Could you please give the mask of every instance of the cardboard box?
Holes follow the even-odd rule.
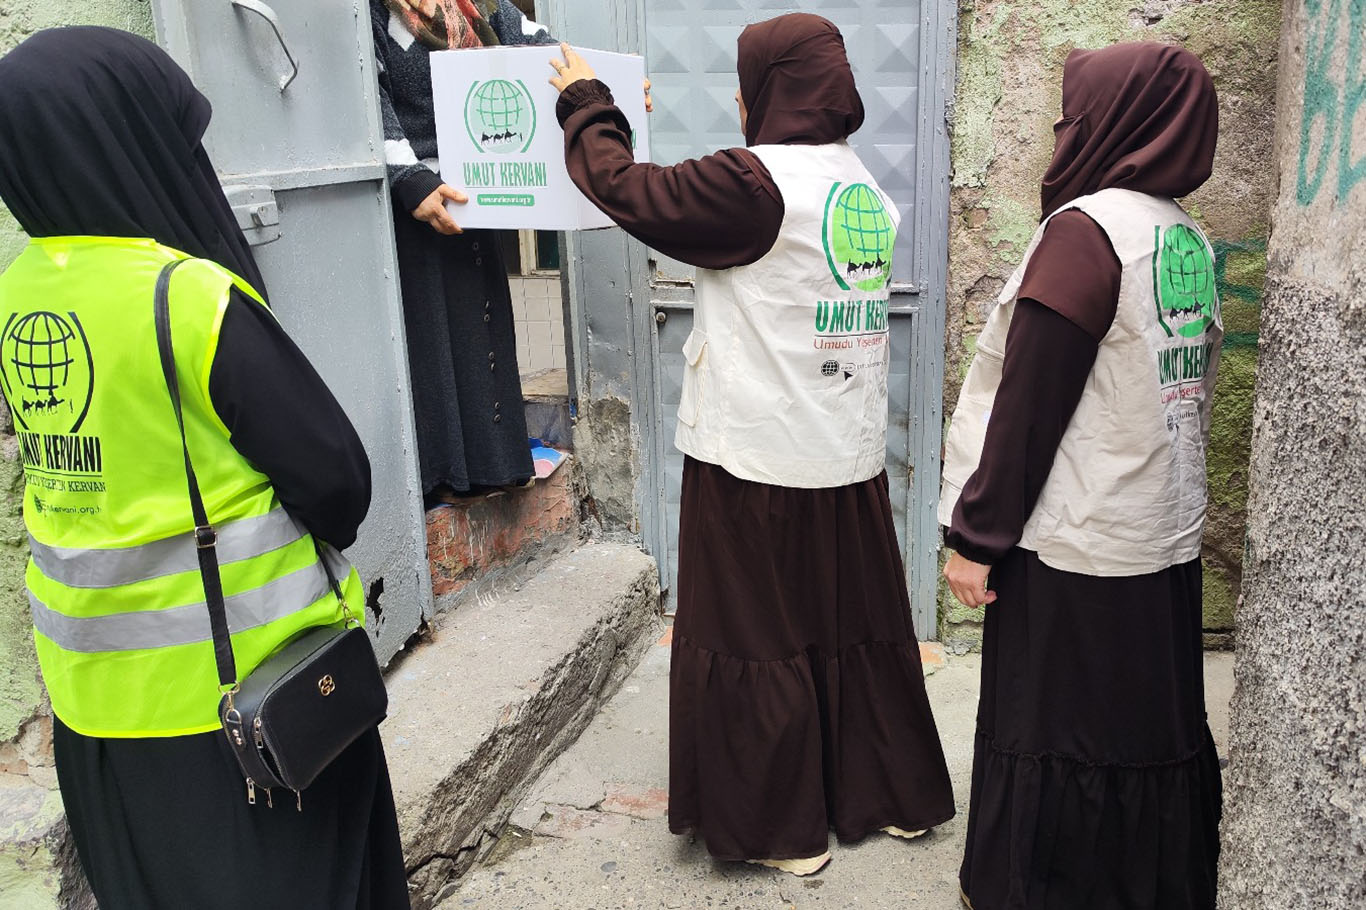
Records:
[[[487,48],[437,52],[430,55],[441,176],[446,183],[470,196],[466,205],[447,204],[454,218],[464,228],[572,230],[608,227],[612,223],[572,184],[564,163],[564,139],[554,110],[560,93],[547,81],[556,74],[548,62],[561,56],[557,46]],[[611,89],[615,99],[635,130],[636,161],[648,161],[648,123],[643,100],[644,62],[640,56],[576,49]]]

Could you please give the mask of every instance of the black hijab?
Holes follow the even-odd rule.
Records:
[[[738,41],[738,72],[741,94],[748,112],[746,144],[826,144],[844,139],[859,129],[864,119],[864,109],[847,56],[842,35],[834,24],[817,14],[792,13],[746,27]]]
[[[102,27],[68,27],[37,32],[0,60],[0,196],[26,233],[34,237],[69,235],[145,237],[232,270],[264,295],[263,281],[201,142],[211,116],[211,106],[178,65],[155,44],[129,33]]]

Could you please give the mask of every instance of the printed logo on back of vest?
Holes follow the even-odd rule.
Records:
[[[519,80],[513,81],[497,79],[472,83],[465,102],[464,116],[468,134],[476,149],[482,153],[505,154],[524,152],[530,147],[536,128],[536,110],[528,88]]]
[[[99,494],[105,492],[101,437],[80,434],[94,398],[95,366],[91,347],[80,319],[73,311],[64,315],[49,311],[11,314],[0,332],[0,384],[14,419],[27,485],[51,493]],[[89,514],[99,511],[98,505],[77,506],[38,497],[35,492],[34,507],[38,512]]]
[[[877,292],[886,288],[890,280],[896,229],[879,192],[865,184],[857,183],[846,186],[836,182],[831,188],[826,201],[822,227],[822,242],[832,274],[841,289]]]
[[[94,365],[89,342],[75,312],[65,315],[44,311],[22,314],[11,315],[0,338],[0,377],[18,428],[67,433],[78,432],[88,413],[94,387]]]
[[[1178,223],[1163,229],[1160,225],[1155,229],[1154,284],[1158,320],[1169,337],[1178,335],[1187,339],[1201,337],[1216,320],[1218,303],[1213,260],[1203,238],[1199,232],[1184,224]]]

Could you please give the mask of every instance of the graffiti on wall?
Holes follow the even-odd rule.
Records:
[[[1226,311],[1234,304],[1243,304],[1255,313],[1260,312],[1264,288],[1265,262],[1267,243],[1265,238],[1254,237],[1239,241],[1212,240],[1215,256],[1215,280],[1220,299]],[[1260,334],[1252,325],[1229,330],[1224,337],[1224,348],[1257,347]],[[1252,269],[1245,267],[1250,262],[1255,262],[1261,267]]]
[[[1366,126],[1358,127],[1358,116],[1366,116],[1366,75],[1362,66],[1362,46],[1366,36],[1366,0],[1304,0],[1309,19],[1305,53],[1306,65],[1296,199],[1304,207],[1316,202],[1325,186],[1330,187],[1334,204],[1343,201],[1366,177]]]

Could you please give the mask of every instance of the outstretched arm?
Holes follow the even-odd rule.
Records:
[[[556,113],[565,133],[565,156],[571,178],[589,199],[626,231],[658,251],[688,264],[711,269],[721,269],[753,263],[764,256],[776,241],[784,216],[784,200],[764,164],[746,149],[731,149],[669,167],[635,162],[630,123],[614,103],[610,90],[584,67],[586,74],[567,79],[569,67],[583,64],[570,50],[571,64],[560,69],[563,86]]]

